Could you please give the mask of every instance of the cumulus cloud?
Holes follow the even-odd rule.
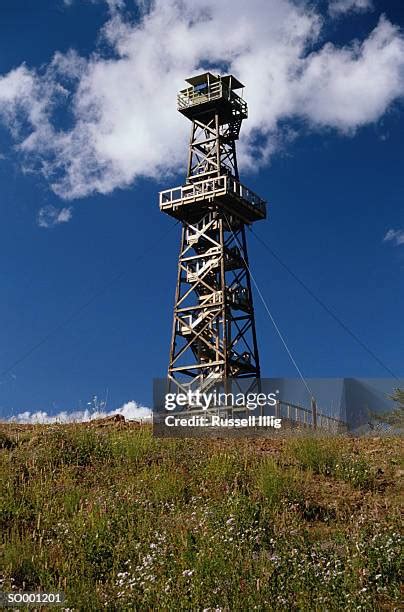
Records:
[[[333,16],[337,16],[349,12],[364,12],[373,9],[373,4],[372,0],[331,0],[329,3],[329,13]]]
[[[397,246],[404,245],[404,230],[400,229],[396,230],[390,228],[384,237],[384,241],[388,241],[392,242]]]
[[[39,210],[37,218],[37,222],[40,227],[47,228],[51,228],[59,224],[68,222],[72,217],[72,207],[66,207],[59,209],[52,205],[48,205],[43,207]]]
[[[66,199],[80,198],[96,192],[106,194],[117,188],[127,187],[140,177],[161,178],[177,171],[184,166],[189,125],[175,110],[176,93],[184,84],[184,78],[207,68],[215,72],[232,72],[247,85],[246,95],[250,109],[250,117],[243,129],[239,150],[242,169],[257,168],[296,135],[289,122],[298,117],[311,129],[331,128],[350,135],[362,126],[378,120],[393,102],[404,95],[404,39],[401,30],[383,17],[363,41],[340,47],[330,42],[322,43],[324,18],[307,3],[288,0],[221,0],[180,0],[156,0],[152,2],[138,2],[140,16],[137,22],[131,21],[121,2],[110,1],[110,16],[102,31],[102,43],[89,58],[83,58],[73,51],[66,54],[56,53],[49,65],[39,71],[22,65],[0,79],[0,115],[13,133],[19,152],[32,170],[42,173],[55,193]],[[59,113],[64,113],[64,130],[58,122]],[[229,13],[232,17],[232,26],[227,25]]]
[[[51,415],[44,411],[31,412],[29,411],[23,412],[8,419],[11,422],[21,423],[40,424],[62,423],[85,422],[91,421],[97,419],[109,417],[119,414],[124,416],[126,420],[144,421],[151,420],[152,413],[150,409],[142,406],[133,401],[129,401],[119,408],[114,410],[105,412],[101,411],[91,411],[89,410],[68,412],[64,411],[54,415]]]

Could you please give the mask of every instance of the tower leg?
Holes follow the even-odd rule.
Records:
[[[260,372],[250,275],[248,265],[247,245],[244,224],[234,216],[225,214],[220,208],[213,208],[194,221],[183,223],[178,269],[169,370],[169,377],[180,382],[189,382],[199,385],[208,380],[212,382],[229,378],[259,377]]]

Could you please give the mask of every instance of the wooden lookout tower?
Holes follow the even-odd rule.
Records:
[[[188,87],[178,93],[177,109],[192,122],[187,177],[184,185],[160,192],[160,210],[181,221],[182,227],[168,377],[178,383],[201,389],[229,378],[260,378],[260,370],[245,228],[250,224],[266,218],[266,203],[239,181],[236,148],[242,122],[248,116],[247,105],[239,93],[243,86],[234,76],[215,76],[209,72],[187,79]]]

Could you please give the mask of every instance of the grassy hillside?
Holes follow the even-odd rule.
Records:
[[[153,440],[149,427],[120,423],[108,425],[32,426],[0,425],[0,530],[2,534],[2,589],[63,589],[67,597],[66,607],[82,610],[114,609],[277,610],[392,610],[399,605],[400,524],[399,515],[402,439],[356,439],[198,440]]]

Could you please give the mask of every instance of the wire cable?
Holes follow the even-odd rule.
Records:
[[[63,320],[46,334],[43,338],[33,345],[10,365],[0,373],[0,378],[2,378],[8,374],[18,365],[24,361],[67,325],[75,319],[88,307],[102,295],[108,291],[115,284],[128,274],[128,270],[125,270],[114,277],[99,289],[82,304]],[[170,226],[169,230],[160,235],[151,245],[136,257],[133,262],[134,263],[138,262],[156,246],[162,240],[178,225],[179,221]]]
[[[341,327],[349,335],[356,341],[359,346],[363,349],[387,372],[396,380],[401,381],[398,377],[374,352],[349,328],[330,307],[325,304],[305,283],[301,278],[297,276],[272,248],[250,227],[250,231],[261,244],[273,257],[305,290]]]
[[[248,271],[259,296],[270,319],[286,351],[299,376],[303,383],[311,398],[314,399],[314,395],[307,382],[292,353],[284,337],[271,312],[267,303],[247,262],[242,254],[241,256]],[[242,247],[237,237],[232,230],[229,222],[225,213],[224,213],[229,229],[240,249],[241,253],[243,253]]]

